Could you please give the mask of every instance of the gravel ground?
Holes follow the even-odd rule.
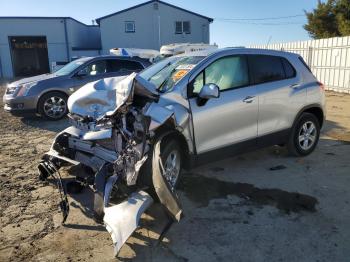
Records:
[[[157,238],[166,222],[159,206],[155,204],[142,219],[141,226],[128,241],[119,254],[119,260],[126,261],[133,259],[137,261],[349,261],[350,253],[350,160],[350,95],[328,92],[327,97],[327,121],[318,147],[312,155],[304,158],[289,158],[283,148],[272,147],[203,166],[183,175],[179,193],[184,208],[185,218],[170,229],[162,243],[157,243]],[[70,195],[71,212],[65,226],[60,225],[61,215],[58,210],[58,193],[52,183],[37,181],[36,166],[42,154],[47,151],[56,133],[68,126],[67,121],[47,122],[37,118],[16,118],[4,112],[0,103],[0,186],[1,190],[0,215],[0,261],[115,261],[110,237],[103,227],[93,222],[91,210],[92,190],[86,189],[80,194]],[[71,168],[62,171],[66,181],[70,173],[79,171]],[[276,166],[276,170],[269,169]]]

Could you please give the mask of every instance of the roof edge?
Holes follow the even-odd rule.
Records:
[[[100,24],[101,19],[102,20],[118,14],[126,12],[137,8],[154,2],[157,2],[173,8],[198,16],[208,20],[211,24],[214,20],[214,19],[200,14],[196,13],[180,7],[158,0],[151,0],[146,2],[127,8],[110,14],[96,19],[97,24]]]
[[[69,19],[74,21],[85,26],[90,27],[98,27],[98,25],[88,25],[72,17],[62,17],[38,16],[0,16],[0,19]]]

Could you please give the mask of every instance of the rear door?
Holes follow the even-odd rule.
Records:
[[[296,113],[295,108],[303,104],[306,97],[306,90],[300,84],[301,80],[295,69],[287,59],[279,56],[265,55],[248,55],[249,68],[252,80],[256,88],[259,99],[258,133],[259,137],[286,130],[291,127],[292,123],[291,119],[293,119]]]
[[[196,148],[198,154],[221,148],[246,141],[256,142],[257,132],[257,125],[258,103],[255,87],[249,85],[249,81],[248,68],[246,56],[242,55],[233,55],[219,58],[206,67],[203,71],[196,76],[189,86],[189,100],[191,108],[194,128],[194,132]],[[203,85],[213,83],[219,86],[220,92],[220,98],[209,99],[206,103],[198,103],[198,94]]]

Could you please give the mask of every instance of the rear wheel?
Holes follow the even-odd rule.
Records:
[[[310,113],[303,113],[299,118],[291,133],[288,143],[288,150],[292,155],[297,156],[305,156],[311,153],[315,148],[318,142],[320,133],[320,125],[316,116]]]
[[[68,113],[67,102],[67,96],[64,94],[60,92],[50,92],[48,93],[43,95],[40,99],[38,105],[38,110],[41,116],[49,120],[58,120],[63,118]]]

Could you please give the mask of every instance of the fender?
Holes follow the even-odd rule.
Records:
[[[320,124],[321,128],[322,127],[325,120],[325,116],[324,111],[321,105],[316,103],[315,104],[311,104],[303,107],[298,113],[294,119],[293,124],[291,129],[293,129],[294,128],[296,124],[298,119],[300,118],[301,114],[309,109],[313,108],[317,108],[321,110],[322,114],[322,118],[323,118],[321,123]]]

